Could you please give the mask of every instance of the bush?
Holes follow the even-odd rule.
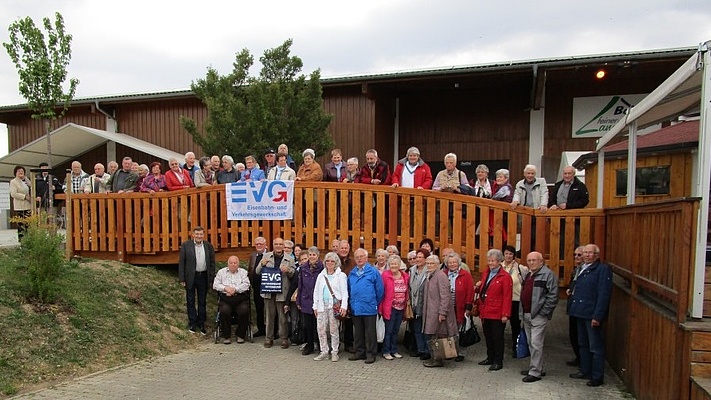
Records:
[[[29,292],[28,296],[42,303],[51,303],[55,301],[57,292],[57,283],[62,273],[62,269],[65,264],[64,255],[61,247],[63,240],[62,235],[56,232],[56,227],[52,224],[48,224],[46,215],[27,217],[28,229],[21,243],[22,258],[24,258]]]

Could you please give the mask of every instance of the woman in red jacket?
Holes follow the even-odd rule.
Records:
[[[170,170],[165,174],[166,186],[169,191],[171,191],[194,187],[193,181],[191,179],[188,171],[180,167],[178,160],[173,158],[169,160],[169,166]]]
[[[432,189],[433,180],[430,168],[420,157],[420,152],[418,148],[414,147],[409,147],[406,158],[399,160],[392,176],[392,187],[405,187],[421,189]]]
[[[476,283],[476,291],[479,295],[479,308],[487,349],[487,358],[479,363],[479,365],[490,365],[489,370],[494,372],[503,368],[504,341],[504,329],[511,313],[512,291],[513,284],[511,276],[501,267],[501,263],[504,259],[502,251],[496,249],[492,249],[487,252],[487,269],[481,274],[481,281]]]
[[[461,259],[459,255],[455,253],[451,253],[443,260],[448,269],[448,276],[450,284],[454,297],[455,313],[458,330],[462,327],[473,306],[474,292],[474,284],[473,279],[469,271],[461,268]],[[460,362],[464,360],[466,349],[458,346],[459,351],[455,361]]]

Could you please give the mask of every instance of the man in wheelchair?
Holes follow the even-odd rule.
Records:
[[[250,300],[249,295],[250,284],[246,270],[239,267],[239,259],[236,255],[228,258],[227,267],[223,268],[218,271],[214,280],[213,287],[219,294],[219,300],[218,304],[219,312],[219,325],[224,344],[231,344],[231,326],[233,318],[236,314],[237,326],[236,334],[237,338],[237,343],[244,343],[247,331],[249,327],[249,304]]]

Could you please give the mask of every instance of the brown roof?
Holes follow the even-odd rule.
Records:
[[[637,154],[665,152],[676,152],[698,147],[700,124],[699,120],[683,122],[663,128],[645,135],[639,136],[637,140]],[[610,145],[603,148],[606,158],[624,156],[628,153],[628,140]],[[579,157],[573,164],[574,167],[581,170],[598,161],[598,152],[590,152]]]
[[[700,120],[693,120],[680,123],[666,127],[645,135],[639,136],[637,140],[637,148],[640,149],[673,146],[687,144],[698,143],[699,138],[700,124]],[[628,148],[628,141],[623,141],[603,148],[604,152],[626,151]]]

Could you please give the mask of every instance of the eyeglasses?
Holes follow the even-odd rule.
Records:
[[[580,253],[576,253],[575,252],[574,257],[582,257],[582,254]]]
[[[408,260],[412,261],[410,260],[416,260],[416,257],[408,257]]]

